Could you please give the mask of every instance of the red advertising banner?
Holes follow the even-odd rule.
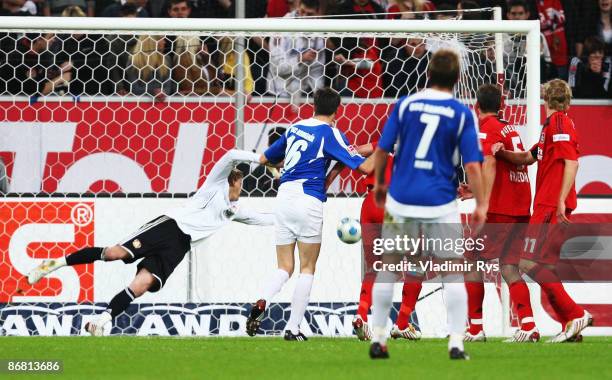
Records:
[[[94,245],[94,202],[51,202],[41,201],[39,202],[0,202],[0,303],[17,302],[22,297],[27,297],[30,301],[34,297],[40,297],[38,301],[42,301],[47,297],[62,297],[68,301],[94,302],[94,264],[71,267],[62,273],[56,272],[48,277],[42,279],[34,286],[28,285],[25,275],[43,259],[62,257],[83,247]]]
[[[0,125],[6,138],[0,141],[0,156],[6,165],[12,192],[192,192],[203,182],[207,172],[225,151],[235,146],[235,109],[231,103],[196,103],[174,102],[165,103],[107,102],[46,102],[36,103],[0,101]],[[606,177],[612,173],[612,106],[572,106],[569,114],[575,121],[580,139],[581,163],[582,180],[581,194],[599,194],[612,195],[611,179]],[[344,132],[352,143],[360,144],[377,139],[392,105],[388,104],[349,103],[342,107],[336,126]],[[303,105],[296,110],[290,104],[249,104],[245,110],[245,136],[250,128],[256,128],[257,140],[266,141],[265,129],[277,125],[287,125],[312,115],[312,105]],[[343,190],[362,190],[360,175],[346,172]]]

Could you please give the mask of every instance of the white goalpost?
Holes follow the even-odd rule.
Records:
[[[61,17],[0,17],[0,174],[6,169],[9,193],[0,199],[0,215],[6,216],[5,229],[0,232],[0,335],[83,335],[83,326],[133,275],[134,267],[109,262],[61,269],[33,288],[23,283],[23,275],[43,258],[60,256],[87,245],[108,246],[147,221],[180,203],[202,183],[208,171],[224,152],[234,147],[261,152],[275,133],[312,113],[312,88],[303,87],[310,80],[336,88],[343,97],[343,109],[337,125],[353,143],[365,143],[378,137],[393,103],[398,97],[418,91],[426,85],[425,70],[431,52],[440,47],[457,48],[464,66],[455,96],[472,106],[479,84],[498,83],[506,94],[504,114],[520,130],[526,147],[537,141],[540,122],[540,21],[503,21],[500,9],[489,9],[491,20],[218,19],[77,18]],[[232,225],[194,249],[159,293],[147,294],[121,316],[110,333],[148,335],[243,335],[247,304],[255,300],[260,283],[275,266],[272,229]],[[344,216],[358,217],[364,188],[362,177],[348,172],[332,185],[325,213],[324,245],[304,329],[318,335],[351,336],[351,321],[359,297],[361,254],[359,245],[346,246],[335,237],[335,223]],[[271,210],[275,193],[270,175],[247,166],[243,202],[254,209]],[[443,336],[444,312],[440,292],[434,292],[417,305],[417,317],[425,336]],[[267,334],[277,334],[285,325],[293,285],[291,281],[270,309],[270,315],[262,325]],[[509,334],[510,306],[505,291],[493,308],[490,336]],[[276,78],[285,85],[278,93],[271,92],[271,73],[290,60],[292,69]],[[306,64],[293,58],[316,45],[316,61]],[[333,59],[342,54],[355,63],[350,72]],[[519,56],[521,69],[509,74],[508,64]],[[440,284],[425,284],[422,295],[434,291]],[[369,49],[373,41],[385,41],[383,48]],[[470,213],[470,202],[461,205],[461,212]],[[145,56],[146,64],[139,66],[137,55]],[[509,40],[524,47],[515,51]]]

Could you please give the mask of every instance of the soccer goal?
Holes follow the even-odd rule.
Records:
[[[504,88],[503,117],[519,127],[526,146],[535,141],[540,121],[540,34],[538,21],[501,21],[500,10],[482,9],[483,20],[446,19],[380,20],[330,19],[188,19],[0,17],[0,173],[7,173],[0,183],[6,194],[0,200],[0,335],[83,335],[83,327],[117,292],[126,286],[136,267],[104,262],[59,270],[32,288],[23,276],[44,258],[58,257],[85,246],[111,246],[144,223],[179,204],[202,184],[212,166],[226,151],[234,147],[262,152],[272,140],[295,121],[312,116],[312,93],[317,88],[330,85],[344,97],[337,125],[354,145],[376,140],[395,101],[426,87],[430,54],[441,48],[453,49],[460,55],[462,70],[455,96],[473,106],[478,85],[495,82]],[[160,292],[148,294],[118,319],[109,334],[164,335],[243,335],[248,303],[254,301],[263,280],[275,267],[274,235],[272,228],[232,225],[193,249]],[[360,247],[339,242],[334,227],[343,216],[358,217],[365,186],[360,175],[344,171],[330,189],[330,198],[326,206],[323,248],[303,332],[333,336],[351,336],[351,319],[357,307],[362,268]],[[444,336],[445,312],[438,282],[425,284],[415,317],[425,336]],[[273,209],[275,190],[273,174],[247,165],[242,202],[261,211]],[[288,318],[292,284],[281,293],[261,326],[268,335],[281,332]],[[490,310],[487,335],[505,335],[510,322],[510,306],[495,295],[486,298],[485,304]],[[470,203],[462,204],[462,212],[469,212]],[[496,279],[487,286],[497,289]]]

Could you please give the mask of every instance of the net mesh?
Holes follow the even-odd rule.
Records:
[[[0,235],[0,330],[5,334],[79,333],[84,316],[95,313],[130,281],[134,267],[103,263],[63,269],[32,287],[22,277],[44,258],[59,257],[85,246],[108,246],[165,210],[199,187],[216,161],[228,150],[236,146],[261,152],[290,124],[313,115],[312,92],[323,86],[331,86],[344,97],[336,125],[357,146],[377,139],[395,100],[427,87],[427,69],[432,52],[445,47],[459,52],[462,66],[460,82],[454,95],[472,106],[478,85],[495,82],[503,86],[506,100],[502,115],[513,124],[524,125],[526,92],[525,35],[504,33],[502,46],[497,46],[493,33],[294,33],[149,32],[135,33],[71,30],[69,21],[65,30],[6,30],[0,33],[0,190],[8,195],[0,203]],[[133,327],[159,315],[163,324],[191,323],[191,330],[225,335],[242,334],[246,303],[255,300],[257,285],[274,266],[272,234],[234,226],[192,252],[190,259],[183,262],[162,292],[147,295],[128,312],[129,323],[118,323],[112,333],[136,333]],[[340,245],[332,231],[323,236],[329,249],[349,253],[326,258],[321,264],[321,289],[315,288],[308,321],[314,321],[320,313],[327,315],[312,332],[351,335],[350,320],[359,291],[359,247]],[[347,213],[358,217],[359,198],[366,191],[362,176],[345,170],[329,189],[330,196],[349,196],[326,217],[331,226]],[[272,173],[262,168],[243,164],[245,201],[257,208],[271,208],[278,183]],[[444,314],[440,291],[418,305],[419,315],[431,335],[443,335]],[[270,332],[280,329],[286,320],[290,292],[279,295],[278,311],[268,320]],[[496,64],[496,48],[503,50],[503,64]],[[212,252],[231,252],[221,263]],[[236,267],[252,277],[232,274]],[[215,324],[208,331],[202,326],[212,320]],[[160,304],[166,305],[163,313],[155,309]],[[427,317],[436,321],[427,327]],[[244,255],[254,250],[265,253]]]

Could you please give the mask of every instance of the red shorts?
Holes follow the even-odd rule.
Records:
[[[484,249],[466,252],[464,255],[467,259],[474,261],[500,259],[500,264],[511,265],[518,265],[521,256],[525,233],[527,224],[530,220],[529,216],[514,216],[499,214],[487,214],[487,223],[478,237],[484,238]]]
[[[364,259],[366,266],[366,270],[371,270],[375,261],[380,259],[380,257],[373,254],[373,249],[374,239],[381,237],[381,230],[384,219],[384,209],[376,207],[373,191],[369,191],[363,201],[361,211],[360,219],[362,230],[362,244],[364,255]]]
[[[552,206],[538,205],[534,209],[524,240],[521,258],[536,262],[542,264],[548,264],[553,265],[557,263],[560,257],[561,248],[565,240],[564,227],[558,223],[556,214],[557,208]],[[566,210],[566,215],[569,220],[572,210]]]

